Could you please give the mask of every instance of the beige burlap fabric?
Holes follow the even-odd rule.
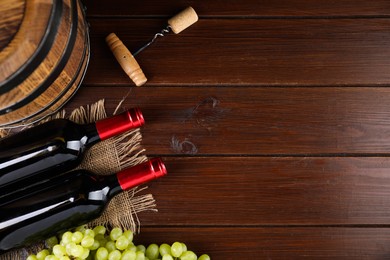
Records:
[[[117,172],[122,169],[136,165],[147,160],[147,156],[143,155],[144,150],[141,146],[142,137],[139,128],[98,143],[88,150],[82,163],[79,168],[87,169],[99,174],[111,174]],[[137,187],[116,196],[109,204],[101,217],[88,224],[89,226],[101,225],[119,227],[130,229],[135,233],[140,232],[140,222],[136,213],[147,210],[157,211],[155,201],[151,194],[139,194],[145,192],[146,187],[141,188]],[[54,118],[67,118],[75,122],[83,124],[92,122],[107,117],[103,99],[94,104],[79,108],[75,110],[67,117],[65,111],[60,112],[46,120],[50,120]],[[4,255],[0,256],[0,260],[17,260],[26,259],[29,253],[40,249],[44,245],[39,243],[31,247],[15,250]],[[1,134],[8,135],[9,131],[3,130]]]

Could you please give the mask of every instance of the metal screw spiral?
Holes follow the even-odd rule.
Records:
[[[134,56],[135,56],[145,49],[153,43],[155,42],[155,41],[158,37],[162,37],[166,34],[171,32],[171,27],[168,25],[167,27],[163,29],[159,32],[155,34],[153,38],[146,44],[135,52],[133,55]]]

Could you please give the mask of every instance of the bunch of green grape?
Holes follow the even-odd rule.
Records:
[[[27,260],[80,260],[84,259],[91,260],[211,260],[207,254],[200,255],[199,259],[193,251],[187,250],[187,246],[183,243],[179,242],[175,242],[171,245],[165,243],[160,245],[152,244],[146,247],[142,245],[135,245],[133,242],[133,232],[130,230],[123,230],[117,227],[108,232],[104,226],[97,226],[92,229],[82,226],[71,231],[67,231],[58,237],[54,236],[46,240],[47,249],[42,250],[36,254],[28,256]]]

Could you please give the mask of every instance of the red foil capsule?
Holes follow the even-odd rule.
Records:
[[[101,140],[104,140],[116,135],[125,131],[143,126],[145,122],[142,112],[139,108],[134,108],[126,111],[113,117],[97,121],[96,126],[97,131]]]
[[[164,164],[160,158],[154,158],[146,162],[122,171],[117,174],[117,178],[120,185],[123,190],[126,190],[130,188],[134,187],[152,180],[163,176],[167,174],[166,168]]]

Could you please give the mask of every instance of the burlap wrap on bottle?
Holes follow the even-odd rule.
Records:
[[[147,156],[143,155],[144,150],[141,146],[142,136],[139,129],[136,129],[98,143],[88,150],[82,163],[79,168],[87,169],[102,175],[118,172],[122,169],[139,164],[147,160]],[[141,188],[137,187],[128,191],[122,193],[113,198],[105,210],[102,216],[87,225],[92,226],[99,225],[121,227],[125,229],[130,229],[135,233],[139,233],[140,227],[140,222],[137,216],[138,212],[148,210],[157,211],[155,201],[151,194],[146,194],[140,195],[139,192],[145,190],[146,187]],[[88,123],[107,117],[105,109],[104,100],[99,100],[97,103],[76,109],[67,117],[64,110],[45,120],[51,120],[55,118],[67,118],[75,122],[83,124]],[[0,260],[23,260],[27,258],[28,254],[43,248],[43,244],[38,244],[28,248],[24,248],[12,251],[0,256]],[[6,136],[9,132],[0,128],[1,133]]]

